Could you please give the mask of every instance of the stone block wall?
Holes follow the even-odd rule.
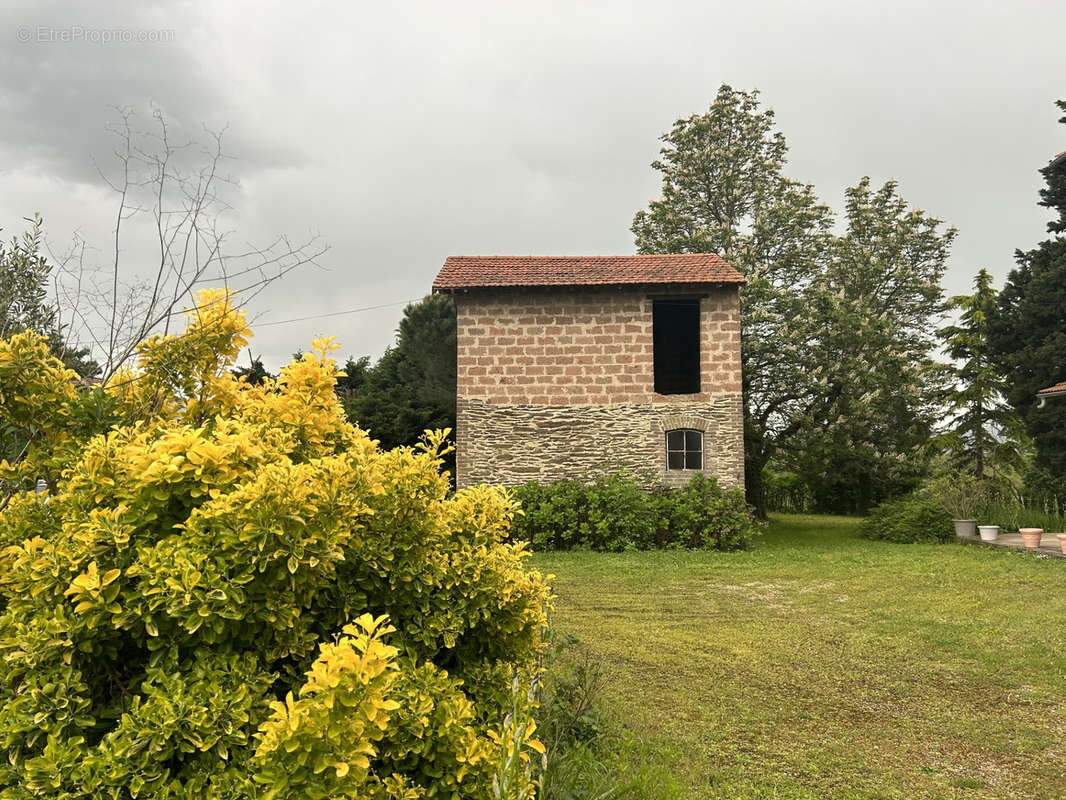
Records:
[[[592,470],[624,467],[654,483],[684,483],[692,476],[689,470],[666,470],[665,431],[679,427],[704,431],[704,473],[717,476],[725,486],[743,486],[743,429],[741,395],[739,298],[736,286],[658,287],[473,290],[455,294],[458,328],[457,377],[457,480],[459,487],[483,482],[515,485],[530,480],[546,482],[563,478],[586,478]],[[654,391],[652,303],[656,297],[700,297],[700,393],[665,396]]]

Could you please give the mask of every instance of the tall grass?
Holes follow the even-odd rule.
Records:
[[[997,525],[1006,530],[1015,530],[1020,527],[1041,528],[1048,532],[1066,532],[1066,510],[1057,497],[1049,497],[1018,495],[997,493],[982,505],[977,516],[978,523],[984,525]]]
[[[546,749],[544,766],[539,775],[538,800],[672,800],[680,794],[669,772],[661,766],[648,765],[644,745],[636,740],[617,718],[604,712],[600,705],[601,694],[611,679],[605,661],[573,636],[561,636],[549,629],[548,644],[542,665],[544,677],[539,706],[535,712],[537,734]]]

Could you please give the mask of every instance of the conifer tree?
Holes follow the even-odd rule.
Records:
[[[946,326],[939,333],[947,353],[956,363],[947,368],[952,384],[947,391],[946,400],[950,416],[949,429],[940,440],[955,462],[979,479],[984,478],[991,459],[995,457],[998,462],[1017,466],[1018,450],[1014,436],[1019,420],[1005,400],[1008,384],[993,363],[991,350],[988,343],[989,319],[994,312],[997,293],[992,285],[992,275],[982,268],[974,279],[974,294],[953,296],[948,303],[948,308],[960,311],[959,324]]]
[[[1050,237],[1029,251],[1016,253],[1017,267],[1011,272],[999,297],[990,324],[989,341],[996,364],[1008,380],[1007,400],[1023,419],[1036,448],[1037,464],[1060,478],[1066,478],[1066,403],[1049,403],[1043,410],[1037,407],[1036,392],[1066,379],[1066,235],[1066,153],[1061,153],[1041,170],[1047,185],[1041,192],[1039,204],[1055,211],[1057,216],[1047,226]],[[1058,100],[1057,106],[1066,113],[1066,100]],[[1059,121],[1066,124],[1065,115]]]

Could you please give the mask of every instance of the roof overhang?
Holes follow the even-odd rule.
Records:
[[[433,292],[457,292],[475,290],[563,290],[567,289],[660,287],[681,285],[702,287],[743,285],[746,281],[741,273],[715,254],[657,254],[626,256],[456,256],[448,258],[433,284]]]
[[[1036,395],[1040,402],[1037,408],[1044,408],[1048,399],[1062,396],[1066,396],[1066,382],[1061,382],[1053,386],[1038,391]]]
[[[1061,395],[1066,395],[1066,382],[1062,382],[1051,387],[1040,390],[1037,394],[1038,397],[1047,397]]]

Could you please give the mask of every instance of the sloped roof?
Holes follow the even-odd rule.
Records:
[[[1041,395],[1051,395],[1055,394],[1066,393],[1066,380],[1050,387],[1041,390],[1036,394]]]
[[[433,285],[434,292],[470,288],[513,287],[596,286],[647,284],[741,284],[746,282],[741,274],[717,255],[706,253],[621,256],[448,256]]]

